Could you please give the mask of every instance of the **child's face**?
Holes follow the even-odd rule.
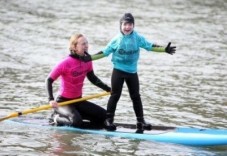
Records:
[[[128,35],[133,31],[134,25],[133,23],[126,22],[122,22],[121,27],[121,31],[122,31],[124,35]]]

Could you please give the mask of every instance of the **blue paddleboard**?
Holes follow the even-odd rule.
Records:
[[[33,126],[45,128],[61,130],[78,132],[79,133],[85,133],[96,134],[100,135],[113,136],[132,139],[137,139],[141,140],[154,141],[169,143],[185,145],[194,146],[212,146],[227,145],[227,129],[201,129],[197,128],[177,127],[155,126],[153,126],[152,130],[146,130],[141,133],[136,133],[136,126],[132,124],[128,124],[118,123],[116,131],[107,131],[103,129],[87,129],[71,127],[63,126],[59,127],[57,126],[53,126],[49,125],[47,119],[28,119],[18,118],[16,119],[3,121],[12,124],[22,124],[26,126]]]

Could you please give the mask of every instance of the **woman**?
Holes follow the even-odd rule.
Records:
[[[63,125],[78,127],[83,127],[85,122],[82,120],[86,120],[90,121],[90,125],[96,127],[102,127],[106,116],[106,111],[101,107],[95,104],[88,101],[76,102],[78,103],[67,105],[62,107],[58,107],[58,102],[61,102],[78,98],[82,98],[82,90],[85,77],[87,77],[90,82],[102,89],[108,92],[111,90],[110,87],[103,83],[94,73],[92,63],[91,61],[88,62],[83,59],[90,54],[87,53],[88,49],[88,42],[85,36],[81,34],[77,34],[70,37],[70,52],[69,56],[56,65],[50,73],[47,79],[46,84],[48,94],[49,98],[49,104],[54,108],[54,112],[51,117],[52,124],[60,126],[65,126]],[[53,89],[52,85],[55,80],[60,77],[61,79],[61,83],[57,99],[55,102],[53,95]]]

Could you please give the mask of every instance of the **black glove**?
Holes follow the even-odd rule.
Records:
[[[174,54],[176,50],[176,46],[171,46],[170,47],[171,43],[170,41],[165,49],[165,52],[172,55]]]
[[[79,58],[81,59],[81,60],[85,62],[93,61],[92,60],[91,55],[85,55]]]

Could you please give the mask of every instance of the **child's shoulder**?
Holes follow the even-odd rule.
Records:
[[[141,34],[134,30],[133,33],[133,35],[140,37],[143,37]]]
[[[121,34],[118,34],[114,36],[111,40],[111,42],[115,42],[123,37],[122,36]]]
[[[143,35],[142,35],[136,31],[133,31],[133,34],[134,38],[135,38],[139,41],[141,41],[145,39]]]

